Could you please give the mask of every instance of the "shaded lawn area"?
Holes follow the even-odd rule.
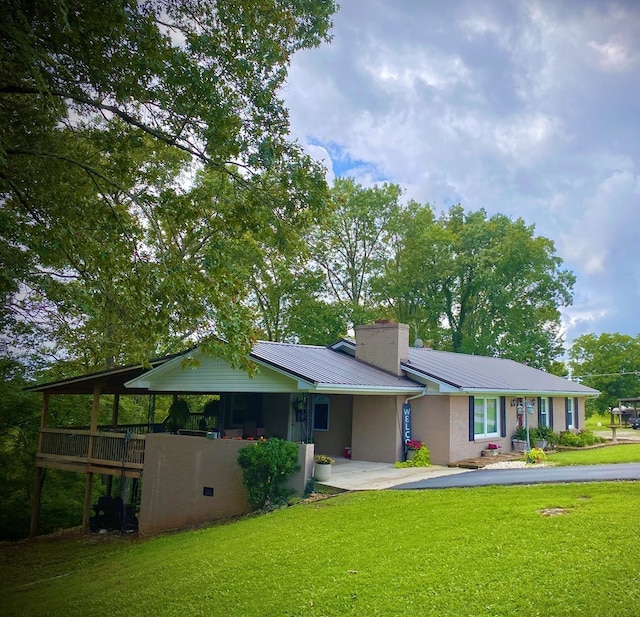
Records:
[[[640,443],[636,444],[621,444],[581,450],[575,450],[561,451],[547,455],[547,461],[556,465],[580,465],[603,464],[628,463],[635,463],[640,462]]]
[[[1,547],[0,598],[4,616],[212,616],[475,615],[640,615],[640,596],[625,583],[640,580],[640,534],[629,533],[614,521],[635,521],[640,511],[640,486],[635,482],[413,491],[381,491],[346,494],[223,525],[145,540],[92,538],[27,542]]]

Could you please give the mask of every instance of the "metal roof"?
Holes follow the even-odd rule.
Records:
[[[368,388],[380,391],[418,392],[422,389],[421,385],[405,377],[399,377],[359,361],[348,355],[334,351],[328,347],[257,341],[251,354],[253,359],[312,383],[316,386],[350,389]]]
[[[598,395],[598,391],[580,384],[525,365],[508,359],[471,355],[433,350],[424,348],[409,348],[409,361],[403,364],[403,368],[435,379],[465,391],[494,391],[571,394],[586,396]]]

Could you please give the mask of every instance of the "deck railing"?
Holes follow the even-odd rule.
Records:
[[[128,431],[122,432],[112,432],[97,431],[92,434],[90,430],[74,429],[52,429],[46,428],[41,430],[42,441],[38,458],[71,463],[89,463],[111,467],[135,468],[141,469],[144,463],[145,435],[135,434]]]

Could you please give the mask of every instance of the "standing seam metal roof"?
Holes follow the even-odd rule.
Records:
[[[421,385],[405,377],[399,377],[359,361],[348,355],[334,351],[326,347],[259,341],[254,346],[251,357],[283,370],[315,384],[324,384],[338,386],[351,386],[405,389],[420,389]]]
[[[574,393],[578,395],[597,395],[598,391],[571,381],[508,359],[454,353],[421,348],[409,348],[409,362],[402,364],[406,368],[410,368],[423,374],[428,375],[462,389],[502,390],[514,392],[551,392]]]

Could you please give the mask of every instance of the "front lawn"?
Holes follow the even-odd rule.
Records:
[[[547,454],[547,462],[559,465],[585,465],[619,463],[635,463],[640,462],[640,443],[636,444],[622,444],[592,448],[581,450],[568,450]]]
[[[640,598],[630,585],[640,579],[640,537],[611,521],[635,521],[640,511],[640,491],[637,483],[599,483],[416,491],[379,491],[346,494],[211,528],[136,541],[127,537],[113,541],[101,536],[82,539],[26,542],[2,547],[0,554],[0,599],[4,616],[196,616],[251,616],[436,615],[441,616],[640,615]]]

